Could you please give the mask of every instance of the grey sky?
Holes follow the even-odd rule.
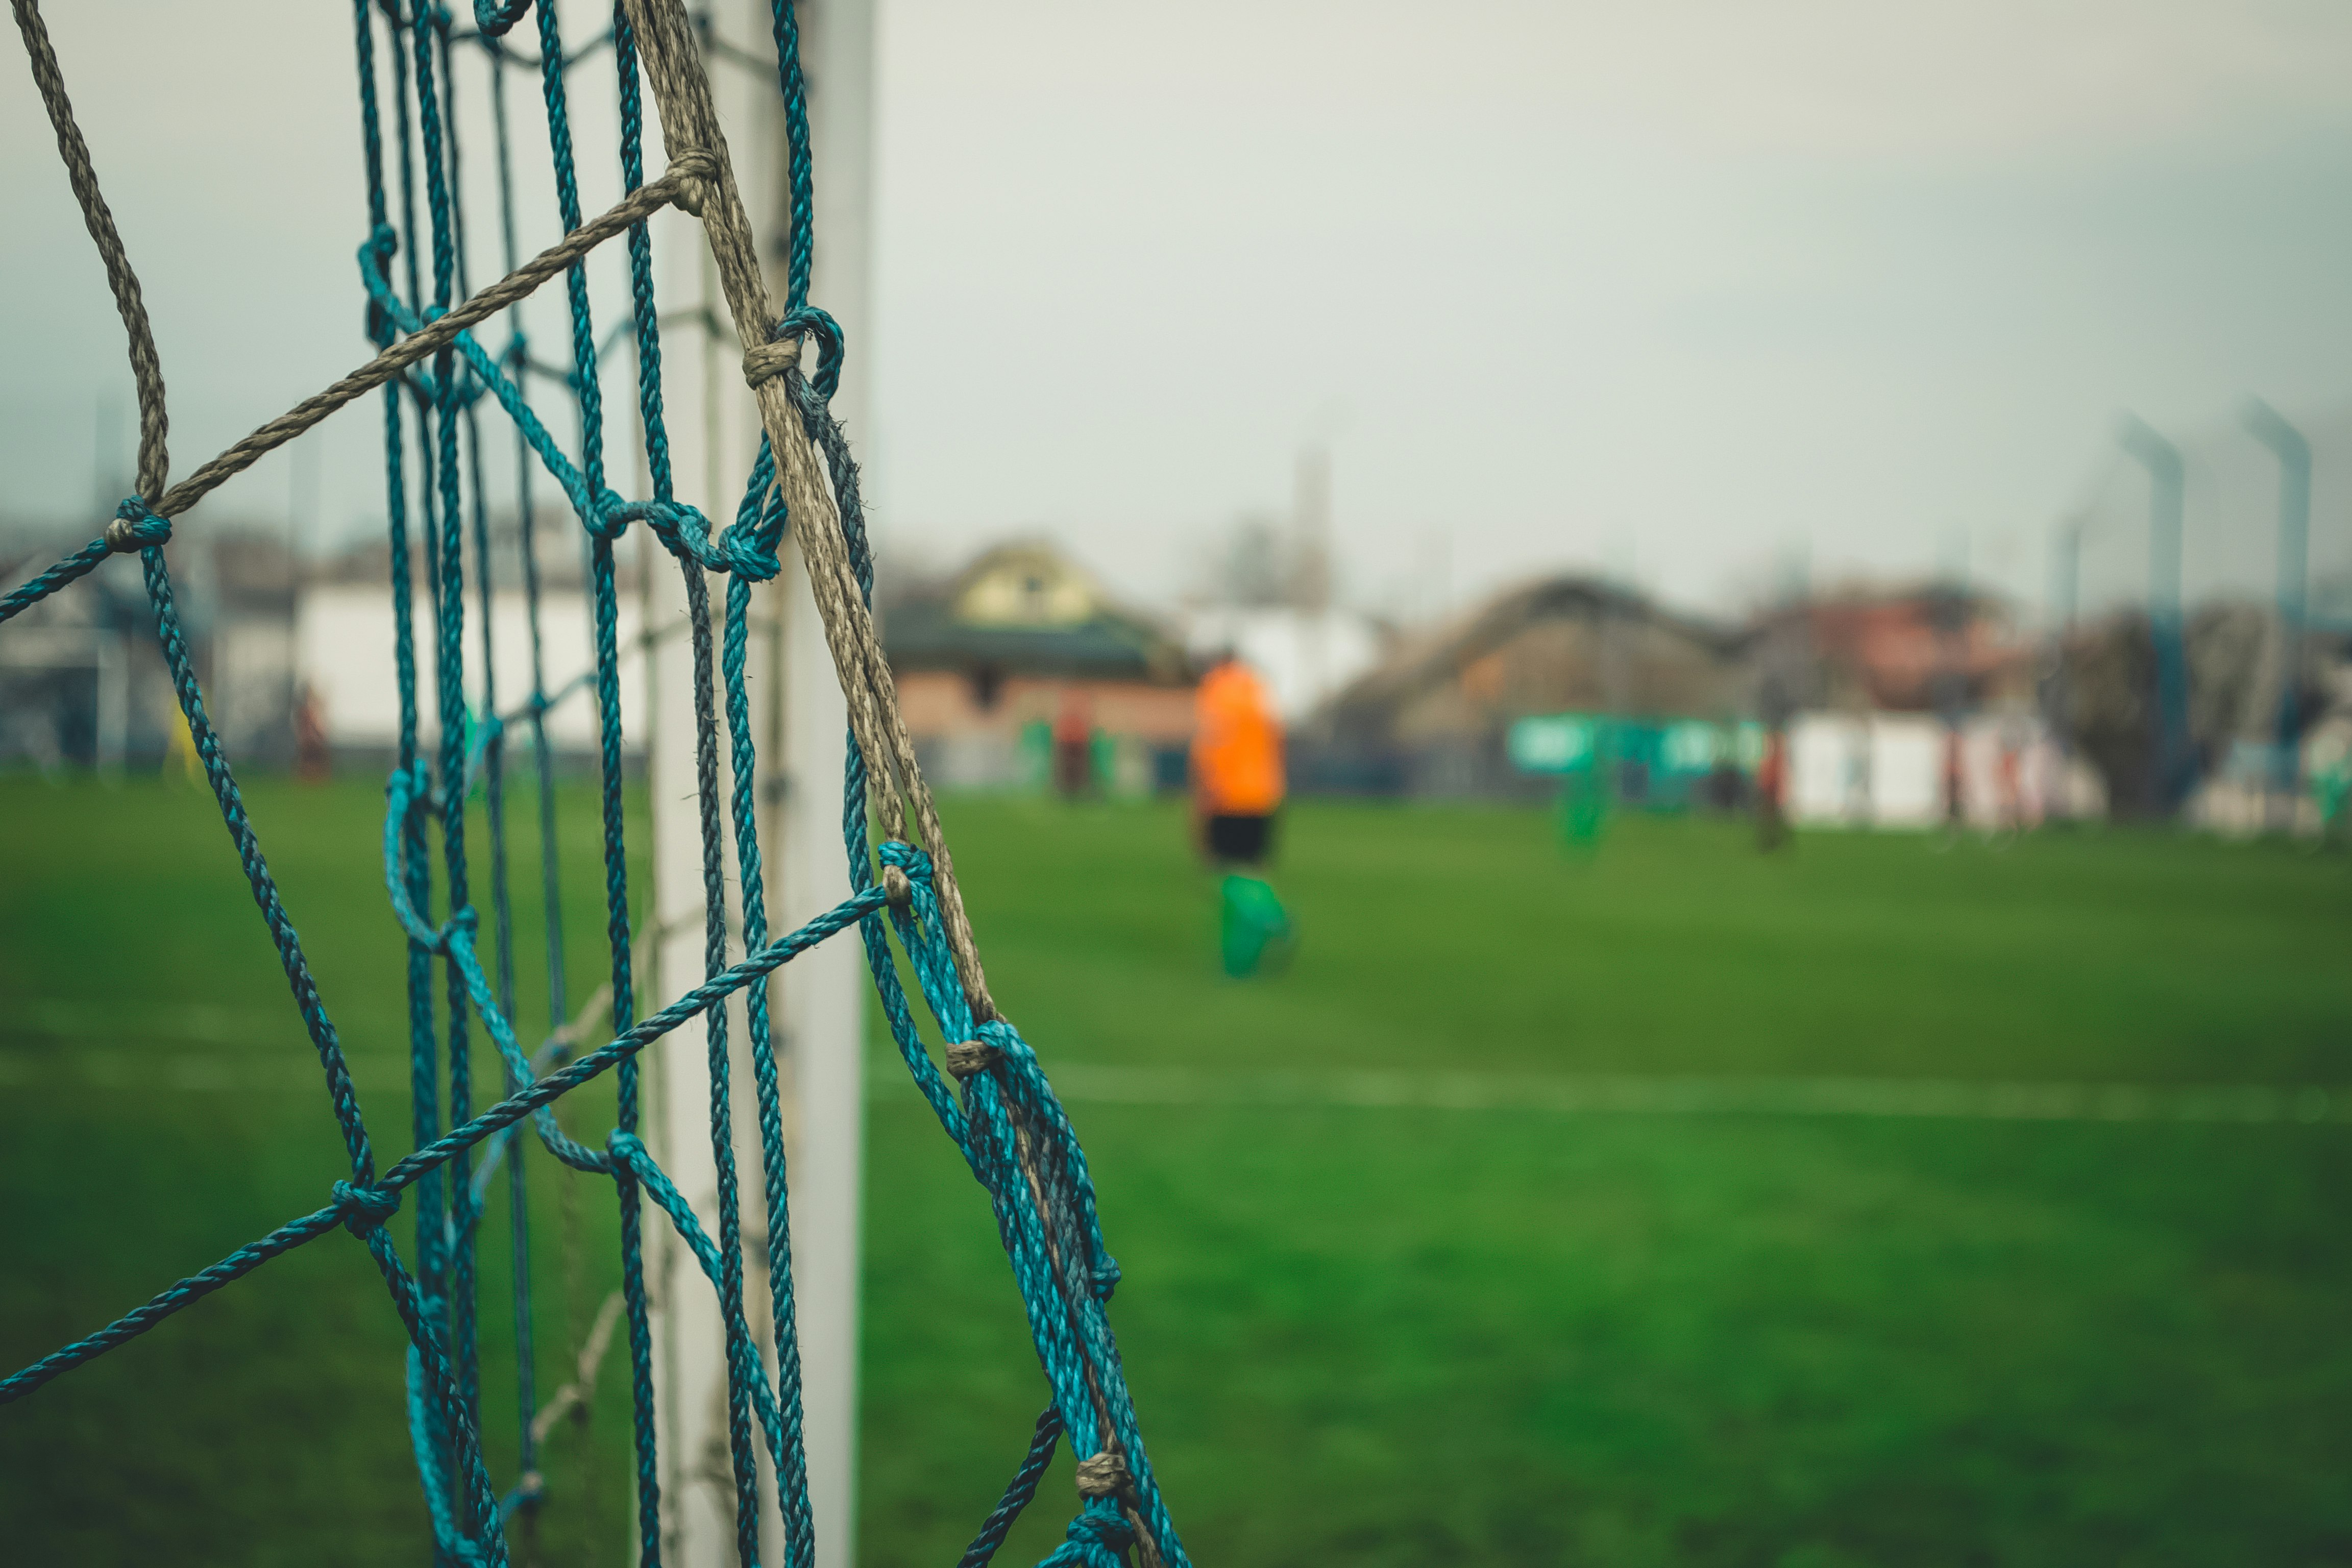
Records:
[[[942,562],[1007,531],[1052,531],[1130,591],[1164,600],[1237,513],[1285,505],[1297,442],[1331,439],[1344,582],[1363,601],[1426,609],[1444,535],[1455,595],[1547,564],[1612,564],[1686,602],[1720,603],[1764,583],[1800,540],[1817,575],[1923,573],[1967,550],[1973,571],[2038,595],[2046,525],[2096,489],[2119,407],[2222,448],[2234,401],[2249,390],[2328,431],[2352,405],[2352,14],[2326,4],[2022,3],[1894,6],[1857,0],[1603,5],[884,0],[871,480],[885,535]],[[328,3],[210,7],[89,0],[51,6],[61,57],[159,321],[183,469],[362,355],[352,252],[362,236],[348,7]],[[0,100],[1,448],[14,511],[59,512],[90,496],[92,410],[102,387],[122,388],[118,328],[22,68]],[[328,528],[349,532],[381,502],[373,417],[345,414],[320,442]],[[2233,510],[2207,507],[2191,581],[2260,580],[2270,551]],[[2323,558],[2352,555],[2352,485],[2333,482],[2324,444],[2317,534]],[[283,466],[206,505],[216,515],[283,515]],[[609,92],[609,73],[585,72],[582,103]]]

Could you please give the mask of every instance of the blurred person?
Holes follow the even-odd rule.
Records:
[[[1764,750],[1756,773],[1756,811],[1759,850],[1769,853],[1780,847],[1788,838],[1785,795],[1787,770],[1787,746],[1785,731],[1776,724],[1766,731]]]
[[[1606,831],[1611,801],[1610,774],[1616,742],[1611,721],[1604,719],[1591,721],[1590,741],[1581,762],[1562,775],[1561,824],[1564,843],[1570,851],[1593,852]]]
[[[2307,778],[2317,816],[2316,845],[2325,847],[2341,845],[2347,837],[2347,820],[2352,820],[2352,814],[2347,814],[2347,803],[2352,803],[2352,753],[2341,753],[2308,769]]]
[[[1872,734],[1866,713],[1849,730],[1843,762],[1844,812],[1849,823],[1866,826],[1872,821],[1874,809]]]
[[[1083,688],[1069,686],[1063,688],[1051,733],[1054,779],[1057,792],[1066,800],[1082,799],[1094,793],[1094,724],[1090,700]]]
[[[295,771],[298,780],[309,784],[325,783],[331,774],[331,758],[324,723],[322,704],[315,687],[304,682],[294,712]]]
[[[180,779],[192,784],[206,783],[206,774],[200,751],[187,718],[183,714],[178,716],[179,721],[167,727],[167,747],[163,767],[163,775],[169,780],[176,773]]]
[[[1221,653],[1199,686],[1191,759],[1196,840],[1203,858],[1221,877],[1221,955],[1225,973],[1237,979],[1286,963],[1294,941],[1291,920],[1262,873],[1271,856],[1276,818],[1286,792],[1283,731],[1271,694],[1258,675],[1228,648]]]
[[[1995,832],[2013,838],[2022,834],[2029,825],[2022,774],[2023,758],[2027,739],[2021,725],[2012,720],[2000,725],[1995,767],[1997,796]]]
[[[1964,748],[1962,731],[1957,724],[1947,724],[1942,759],[1946,833],[1948,837],[1957,838],[1965,828],[1967,811]]]

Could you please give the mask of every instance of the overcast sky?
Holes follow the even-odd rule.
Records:
[[[1360,602],[1415,611],[1545,567],[1605,565],[1688,604],[1727,605],[1803,554],[1814,577],[1918,574],[1950,564],[2038,596],[2049,524],[2095,496],[2118,512],[2109,436],[2123,407],[2223,453],[2238,398],[2256,391],[2323,434],[2317,539],[2323,563],[2352,560],[2352,486],[2333,483],[2326,433],[2352,420],[2352,10],[2328,4],[2151,0],[1890,5],[1862,0],[1623,4],[882,0],[871,489],[887,539],[942,563],[1007,532],[1051,532],[1135,595],[1169,599],[1239,514],[1286,507],[1299,444],[1330,442],[1343,584]],[[177,472],[363,358],[352,252],[363,236],[348,5],[278,0],[236,7],[52,0],[50,22],[111,201],[145,281],[173,392]],[[0,101],[0,444],[9,513],[69,512],[91,498],[101,398],[129,403],[119,328],[22,66]],[[320,537],[349,535],[381,514],[374,419],[352,412],[318,440]],[[2272,556],[2244,504],[2192,510],[2192,580],[2259,582]],[[295,480],[277,459],[205,510],[282,518]],[[583,72],[580,100],[610,91],[607,74]]]

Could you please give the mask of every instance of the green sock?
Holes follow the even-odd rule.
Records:
[[[1221,889],[1221,949],[1224,973],[1236,979],[1258,973],[1271,957],[1276,964],[1287,958],[1291,934],[1290,919],[1271,886],[1260,879],[1234,871],[1224,876]]]

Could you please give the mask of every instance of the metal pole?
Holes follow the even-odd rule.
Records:
[[[2045,695],[2045,710],[2052,740],[2062,773],[2053,795],[2065,802],[2055,814],[2071,818],[2073,803],[2066,773],[2074,754],[2070,709],[2072,697],[2067,647],[2076,622],[2083,536],[2086,520],[2079,514],[2063,521],[2053,533],[2051,597],[2052,647],[2051,678]]]
[[[2283,650],[2283,668],[2275,732],[2274,786],[2291,809],[2300,784],[2301,682],[2304,634],[2307,610],[2308,535],[2312,461],[2309,442],[2296,427],[2260,398],[2250,398],[2242,413],[2246,427],[2277,457],[2281,471],[2278,503],[2277,597]]]
[[[2160,814],[2169,816],[2185,798],[2193,771],[2188,725],[2188,678],[2181,597],[2185,468],[2177,447],[2136,416],[2126,414],[2117,437],[2124,450],[2145,468],[2150,479],[2149,548],[2149,611],[2156,667],[2158,719],[2152,747],[2152,800]]]
[[[1293,519],[1295,559],[1291,596],[1296,616],[1301,708],[1312,711],[1328,695],[1328,627],[1331,610],[1332,570],[1330,533],[1330,454],[1328,447],[1317,440],[1301,447],[1297,459]]]
[[[2053,534],[2052,611],[2053,626],[2062,637],[2074,629],[2078,608],[2081,552],[2085,519],[2079,515],[2065,520]]]

